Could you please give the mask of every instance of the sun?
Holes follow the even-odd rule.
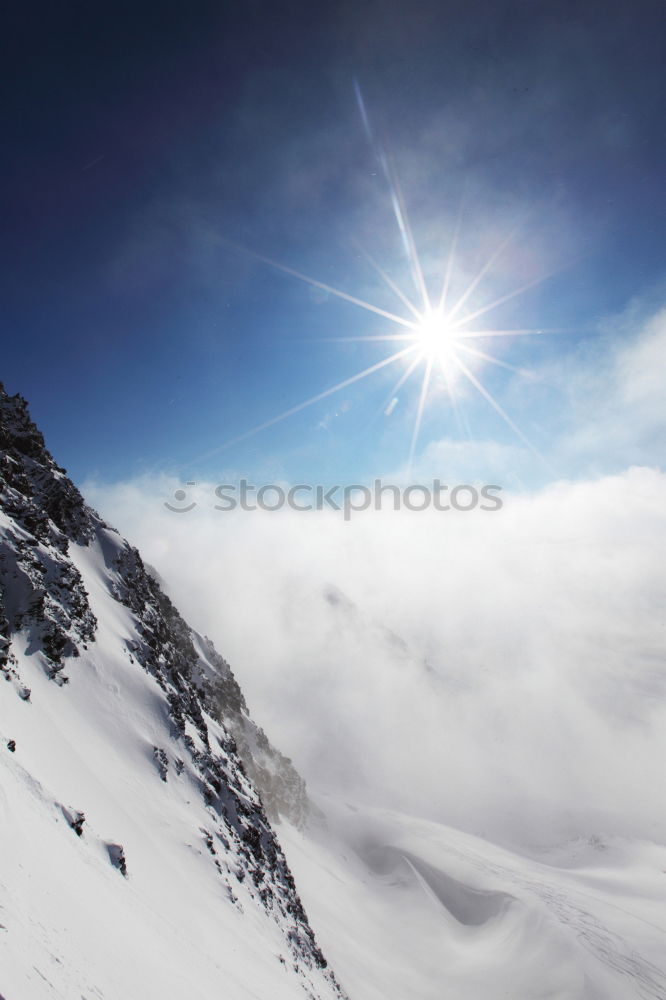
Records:
[[[438,295],[432,296],[426,282],[402,200],[393,198],[401,234],[405,237],[405,251],[417,294],[416,299],[406,293],[360,244],[357,248],[387,287],[401,302],[403,309],[397,313],[333,286],[276,260],[226,240],[229,246],[285,274],[360,308],[390,325],[386,333],[334,336],[332,342],[374,342],[399,347],[395,351],[337,383],[288,408],[196,459],[201,461],[256,434],[389,367],[399,366],[403,371],[392,387],[383,411],[385,416],[393,414],[399,393],[415,373],[421,372],[407,467],[412,468],[422,422],[432,387],[443,388],[459,421],[458,385],[466,380],[535,456],[545,462],[543,457],[476,374],[476,370],[487,365],[498,366],[519,376],[531,374],[475,345],[480,340],[535,335],[555,331],[542,328],[501,329],[478,326],[478,320],[496,308],[545,280],[549,275],[541,275],[483,305],[475,306],[471,297],[514,234],[513,230],[499,246],[461,294],[451,302],[449,293],[457,243],[457,231],[453,238],[443,273],[443,283]],[[444,394],[435,392],[436,399],[441,400]]]
[[[447,322],[447,318],[433,309],[425,313],[417,325],[414,336],[422,358],[430,363],[438,363],[447,372],[455,369],[455,350],[457,335],[454,327]]]
[[[404,290],[404,281],[397,281],[357,240],[352,241],[359,257],[364,258],[396,300],[396,311],[317,279],[275,259],[256,252],[218,235],[222,243],[284,274],[357,307],[386,324],[385,332],[352,334],[325,338],[337,343],[346,341],[385,344],[392,351],[373,363],[262,422],[198,458],[204,460],[376,374],[394,368],[401,371],[382,409],[387,418],[394,412],[399,396],[413,376],[421,382],[409,411],[414,420],[407,468],[414,460],[424,413],[431,400],[448,400],[460,427],[459,398],[468,383],[539,460],[546,461],[481,379],[481,369],[493,365],[522,377],[531,374],[483,348],[490,339],[519,337],[566,331],[540,328],[505,329],[485,326],[487,314],[545,281],[553,272],[541,273],[483,304],[475,302],[476,291],[520,230],[516,224],[460,292],[454,296],[459,237],[463,216],[463,198],[454,229],[446,234],[447,252],[433,275],[426,275],[416,245],[398,178],[382,148],[377,147],[377,159],[386,183],[399,234],[409,291]],[[359,91],[357,95],[367,131],[367,114]]]

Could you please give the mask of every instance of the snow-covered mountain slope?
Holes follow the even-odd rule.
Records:
[[[666,847],[638,841],[577,841],[552,850],[518,853],[443,825],[394,812],[353,805],[327,797],[323,802],[329,822],[329,831],[283,830],[282,841],[327,954],[354,996],[370,1000],[645,1000],[666,999]]]
[[[304,784],[295,770],[252,721],[231,670],[209,641],[190,629],[144,567],[139,554],[101,521],[50,456],[20,397],[9,397],[0,387],[0,674],[0,855],[0,995],[6,1000],[61,997],[112,1000],[228,997],[232,1000],[310,997],[330,1000],[344,996],[316,943],[286,861],[266,813],[301,825],[309,809]]]

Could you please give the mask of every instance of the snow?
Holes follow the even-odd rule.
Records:
[[[277,830],[319,943],[352,1000],[666,1000],[666,846],[645,840],[595,836],[544,846],[513,839],[511,848],[413,813],[372,806],[351,790],[344,799],[322,792],[306,826],[303,780],[252,720],[230,669],[207,640],[193,633],[146,575],[139,556],[97,518],[51,460],[21,401],[1,395],[0,413],[18,444],[3,464],[8,508],[0,518],[0,655],[0,907],[0,1000],[218,1000],[344,1000],[311,935],[300,901],[256,793],[261,780],[281,816],[292,816],[298,827],[283,820]],[[423,788],[429,782],[424,759],[412,754],[401,762]],[[377,739],[378,753],[403,752],[405,727],[390,726],[395,748]],[[363,628],[352,604],[344,607],[354,620],[353,643],[361,643]],[[343,596],[329,591],[327,600],[343,608]],[[293,698],[291,725],[304,705]],[[216,703],[210,692],[218,679],[223,690]],[[573,753],[566,763],[572,771],[580,761]],[[397,800],[402,790],[392,769]]]
[[[617,840],[607,844],[575,841],[550,851],[511,851],[447,826],[392,811],[374,809],[326,796],[320,802],[329,824],[305,834],[287,826],[279,827],[280,838],[321,944],[352,997],[367,1000],[644,1000],[666,998],[666,847],[645,842]]]
[[[58,687],[47,675],[40,653],[28,653],[19,636],[12,645],[21,679],[31,690],[30,702],[20,699],[10,682],[0,689],[0,994],[7,1000],[35,1000],[54,997],[117,1000],[144,997],[202,1000],[218,997],[288,1000],[304,997],[311,981],[323,997],[333,993],[316,970],[295,970],[282,927],[259,906],[247,885],[237,881],[234,856],[216,839],[194,770],[186,763],[180,775],[171,767],[162,781],[155,757],[156,746],[172,761],[184,753],[170,726],[165,692],[128,652],[128,640],[136,633],[133,613],[111,597],[108,556],[97,541],[88,547],[70,545],[70,555],[83,577],[98,624],[95,642],[77,659],[67,661],[68,683]],[[110,861],[114,846],[122,846],[127,864],[127,879]],[[80,838],[67,820],[80,812],[85,816]],[[104,544],[116,548],[121,541],[109,531]],[[210,734],[225,735],[212,719],[207,720]],[[206,842],[206,830],[217,853],[213,855]],[[9,740],[16,741],[13,754],[6,746]]]

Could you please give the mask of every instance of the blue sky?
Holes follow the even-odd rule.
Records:
[[[331,776],[345,788],[359,781],[369,796],[495,836],[562,838],[603,832],[659,838],[665,815],[652,795],[666,730],[655,663],[663,661],[664,436],[666,432],[665,146],[664,23],[662,3],[365,2],[264,4],[250,3],[14,5],[4,37],[3,72],[11,77],[5,118],[2,376],[8,391],[24,393],[51,449],[100,512],[140,549],[192,624],[211,636],[233,665],[257,718],[310,781]],[[450,302],[463,295],[510,232],[514,234],[464,304],[473,312],[527,284],[531,287],[481,318],[494,328],[559,328],[562,333],[473,342],[525,374],[484,362],[473,373],[542,457],[537,457],[468,379],[457,379],[459,421],[440,381],[432,383],[411,468],[407,468],[424,363],[397,393],[399,370],[382,369],[251,437],[244,433],[385,358],[392,343],[340,339],[395,333],[396,325],[261,262],[262,255],[402,316],[410,312],[358,250],[359,243],[410,298],[416,295],[381,156],[400,182],[429,292],[438,294],[464,196]],[[214,508],[214,485],[237,476],[263,482],[343,483],[398,479],[499,483],[507,492],[501,514],[368,511],[346,522],[338,511],[225,514]],[[198,506],[183,517],[163,503],[193,479]],[[360,87],[371,130],[364,125],[355,84]],[[347,600],[330,602],[331,585]]]
[[[397,332],[395,326],[233,248],[235,243],[403,316],[406,309],[359,252],[356,240],[410,297],[416,295],[380,157],[386,156],[400,184],[430,292],[440,286],[460,207],[464,203],[451,289],[460,296],[514,226],[515,235],[468,300],[468,308],[482,307],[542,275],[545,279],[483,318],[491,328],[563,328],[554,335],[477,342],[530,377],[487,363],[475,370],[486,388],[546,460],[537,459],[474,387],[460,380],[460,417],[434,382],[428,397],[414,457],[414,473],[498,477],[516,485],[660,462],[659,438],[640,401],[641,379],[630,359],[644,355],[652,368],[664,359],[658,314],[663,304],[664,51],[663,7],[659,4],[465,3],[223,4],[36,7],[11,13],[3,66],[12,86],[6,122],[3,378],[8,390],[25,394],[52,450],[79,482],[94,476],[113,481],[160,469],[187,479],[217,480],[228,473],[324,482],[365,479],[405,471],[419,398],[420,368],[399,392],[389,417],[383,411],[401,369],[384,370],[227,449],[227,442],[388,356],[391,344],[338,339]],[[609,430],[623,404],[637,436]],[[372,132],[365,128],[355,85],[360,87]]]

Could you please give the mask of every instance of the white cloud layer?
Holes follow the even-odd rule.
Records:
[[[501,513],[362,513],[346,523],[334,512],[223,513],[214,509],[213,484],[196,487],[197,508],[186,514],[172,514],[162,505],[180,484],[163,476],[112,486],[88,483],[84,490],[93,504],[138,546],[167,582],[170,593],[191,623],[211,636],[235,670],[254,714],[314,786],[340,789],[491,835],[526,842],[615,833],[660,838],[666,833],[666,803],[660,793],[666,749],[665,689],[666,583],[663,570],[666,535],[666,474],[647,468],[632,468],[623,474],[574,483],[557,483],[533,495],[509,496]]]
[[[636,302],[625,315],[607,324],[602,336],[586,344],[548,375],[561,391],[563,419],[555,458],[561,467],[580,470],[620,468],[631,463],[663,465],[663,445],[666,423],[666,308],[659,309],[654,315],[640,322],[634,314],[642,308]]]

